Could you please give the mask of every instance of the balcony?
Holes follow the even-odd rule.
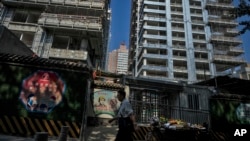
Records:
[[[48,4],[50,5],[54,5],[58,6],[59,5],[66,6],[83,7],[96,8],[103,9],[105,5],[105,0],[86,0],[82,1],[76,0],[2,0],[3,3],[8,5],[12,5],[16,6],[24,4],[27,6],[31,6],[35,7],[39,6],[44,5],[44,6]]]
[[[195,58],[195,62],[204,63],[208,63],[208,59],[206,58]]]
[[[144,65],[140,68],[143,70],[147,70],[158,71],[168,71],[168,68],[165,66],[158,66],[152,65],[148,64],[150,65]]]
[[[246,63],[246,62],[243,58],[239,57],[228,56],[224,55],[215,55],[214,54],[212,62],[213,61],[214,63],[223,64],[234,65],[238,65]]]
[[[158,2],[150,0],[144,0],[144,4],[153,5],[155,5],[160,6],[166,4],[163,2]]]
[[[143,34],[143,38],[156,39],[166,40],[167,38],[167,36],[166,35],[162,35],[148,34]]]
[[[182,8],[182,4],[180,3],[170,3],[170,6],[173,7],[177,7]]]
[[[244,52],[243,48],[239,47],[230,47],[228,53],[226,54],[236,56],[243,54]]]
[[[185,37],[172,36],[172,40],[174,41],[185,42]]]
[[[185,56],[183,56],[173,55],[173,59],[175,60],[186,61],[187,57]]]
[[[207,43],[206,39],[204,38],[199,38],[201,39],[197,38],[193,38],[193,42],[198,43],[203,43],[203,44]]]
[[[154,30],[161,31],[165,31],[168,29],[166,27],[156,26],[152,26],[144,25],[143,28],[147,30]]]
[[[154,13],[161,14],[165,14],[165,10],[152,9],[146,8],[143,10],[143,12],[148,13]]]
[[[167,59],[168,55],[152,54],[151,54],[147,53],[149,54],[144,54],[143,53],[142,58],[146,58],[157,59],[165,59],[163,60]]]
[[[27,32],[36,32],[38,27],[37,24],[28,23],[18,22],[4,22],[3,26],[4,24],[8,29],[16,31]]]
[[[206,53],[209,51],[205,48],[203,48],[195,47],[194,50],[195,52]]]
[[[172,31],[179,32],[184,32],[186,30],[184,28],[180,27],[176,27],[172,26]]]
[[[88,53],[86,51],[74,50],[59,49],[51,48],[49,51],[49,57],[58,58],[66,59],[65,58],[69,59],[73,58],[71,59],[86,60],[87,60]]]
[[[70,28],[78,30],[86,30],[91,31],[89,30],[97,31],[101,31],[102,27],[101,19],[99,17],[87,16],[66,15],[60,14],[54,14],[42,13],[38,21],[38,24],[45,27],[64,28]]]
[[[200,75],[204,75],[209,76],[210,75],[210,71],[208,70],[200,69],[196,69],[196,74]]]
[[[233,45],[237,45],[242,44],[242,40],[238,38],[232,37],[230,37],[220,36],[215,35],[211,37],[211,42],[214,43],[229,43]]]
[[[161,22],[165,22],[166,20],[165,16],[158,16],[148,15],[144,15],[143,20],[148,21],[152,21]]]
[[[227,3],[220,3],[208,1],[206,5],[207,8],[214,8],[219,9],[217,8],[228,9],[232,9],[235,7],[231,4]]]
[[[172,46],[173,50],[186,51],[186,47],[184,46],[178,46],[174,45]]]
[[[219,26],[220,25],[225,25],[226,27],[229,26],[233,26],[234,27],[238,25],[238,23],[236,21],[232,20],[223,19],[211,17],[208,18],[209,23]]]
[[[239,31],[237,29],[233,28],[227,28],[225,32],[225,35],[233,36],[237,36],[239,33]]]
[[[140,45],[141,47],[146,48],[152,48],[159,49],[163,49],[167,48],[167,45],[166,44],[154,43],[144,43]]]
[[[187,72],[187,67],[181,66],[174,66],[174,67],[173,71],[176,72],[183,73],[187,73],[188,71]]]

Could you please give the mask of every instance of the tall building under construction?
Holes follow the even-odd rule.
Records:
[[[130,41],[129,62],[129,69],[134,77],[148,78],[161,80],[174,81],[178,82],[179,80],[191,83],[208,79],[216,76],[228,74],[231,70],[232,73],[236,67],[246,63],[246,62],[243,56],[244,52],[242,46],[242,41],[238,37],[238,32],[236,28],[238,24],[233,16],[230,14],[234,7],[231,0],[133,0],[132,4],[131,21]]]
[[[0,3],[1,7],[0,14],[0,23],[9,29],[39,57],[74,62],[87,64],[92,67],[96,67],[105,68],[107,49],[109,34],[110,18],[111,14],[110,5],[110,0],[2,0]]]

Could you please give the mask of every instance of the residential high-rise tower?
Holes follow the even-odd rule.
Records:
[[[129,69],[135,77],[140,77],[165,80],[170,81],[186,81],[190,83],[201,81],[220,75],[227,74],[228,70],[232,70],[236,67],[246,63],[245,59],[243,57],[242,41],[238,37],[238,32],[236,28],[238,24],[230,13],[234,7],[231,0],[133,0],[132,4],[130,40],[129,63]]]
[[[127,74],[128,66],[128,49],[126,47],[125,43],[121,43],[119,48],[118,50],[114,50],[111,52],[109,54],[108,71],[115,73],[122,74]]]

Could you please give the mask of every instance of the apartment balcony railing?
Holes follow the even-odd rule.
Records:
[[[170,6],[173,7],[182,7],[182,4],[180,3],[171,3]]]
[[[160,71],[168,71],[168,68],[166,66],[162,66],[150,65],[143,65],[141,68],[141,69],[146,70]]]
[[[202,9],[202,6],[192,5],[190,5],[190,8],[193,9]]]
[[[198,43],[207,43],[206,39],[202,38],[201,39],[197,38],[193,38],[193,42]]]
[[[230,47],[228,53],[229,55],[233,55],[237,56],[243,54],[244,52],[243,48],[239,47]]]
[[[178,27],[172,27],[172,31],[174,31],[185,32],[184,28]]]
[[[200,52],[207,53],[209,51],[205,48],[199,48],[198,47],[194,48],[195,53],[196,52]]]
[[[151,9],[147,8],[146,7],[143,11],[147,13],[156,13],[165,14],[165,10]]]
[[[227,3],[220,3],[209,1],[207,1],[206,6],[208,8],[223,8],[232,9],[235,7],[231,4]]]
[[[180,50],[185,51],[186,49],[186,47],[184,46],[178,46],[174,45],[171,47],[175,50]]]
[[[161,35],[147,34],[143,34],[143,38],[157,39],[163,39],[161,40],[167,39],[167,36],[165,35]]]
[[[38,27],[37,24],[29,23],[18,22],[14,22],[10,21],[12,22],[5,22],[2,24],[8,28],[8,29],[16,31],[21,31],[32,32],[36,32]]]
[[[183,37],[177,37],[173,36],[172,39],[172,40],[179,41],[180,41],[184,42],[185,40],[185,38]]]
[[[165,16],[158,16],[148,15],[144,15],[143,18],[143,20],[150,21],[154,21],[159,22],[159,21],[163,22],[167,21],[166,20]]]
[[[195,58],[195,61],[198,62],[203,63],[207,63],[208,61],[208,59],[206,58]]]
[[[76,59],[81,60],[87,60],[88,53],[86,51],[76,50],[71,50],[61,49],[51,48],[49,51],[49,57],[58,58]]]
[[[60,14],[54,14],[42,13],[38,21],[38,25],[39,24],[46,27],[47,26],[60,27],[65,27],[80,30],[90,30],[101,31],[102,27],[101,19],[99,17],[87,16],[68,15]]]
[[[160,6],[166,4],[163,2],[158,2],[150,0],[144,0],[144,4],[155,5],[156,5]]]
[[[214,55],[213,58],[213,62],[216,63],[223,63],[223,64],[225,63],[230,64],[234,64],[232,65],[237,64],[241,64],[246,63],[246,60],[241,57],[237,57],[222,55]]]
[[[183,12],[181,11],[171,11],[171,15],[183,15]]]
[[[199,17],[203,17],[202,13],[190,13],[191,16]]]
[[[204,23],[203,19],[193,19],[191,20],[193,25],[194,24],[204,25]]]
[[[205,31],[203,30],[197,29],[193,29],[192,32],[195,33],[201,34],[205,34]]]
[[[167,28],[165,27],[156,26],[152,26],[144,25],[143,28],[146,29],[155,30],[160,31],[158,30],[165,31],[166,31]]]
[[[167,59],[168,55],[155,54],[151,54],[147,53],[148,54],[143,54],[142,57],[146,58],[159,59]]]
[[[175,60],[179,60],[186,61],[187,57],[185,56],[183,56],[173,55],[173,59]]]
[[[14,3],[18,4],[19,3],[35,5],[47,5],[45,4],[56,5],[70,6],[83,7],[88,7],[99,8],[103,9],[105,5],[105,0],[86,0],[82,1],[78,0],[2,0],[3,3],[10,4],[8,3],[12,4]]]
[[[167,45],[166,44],[154,43],[156,44],[152,43],[144,43],[140,45],[141,47],[150,48],[157,48],[162,49],[163,48],[167,48]]]
[[[220,43],[218,42],[223,43],[227,43],[225,42],[230,43],[237,45],[238,44],[242,44],[242,40],[239,38],[233,37],[229,37],[221,36],[213,35],[215,36],[211,36],[211,42],[215,42]]]
[[[196,71],[196,74],[203,75],[210,75],[210,71],[208,70],[200,69],[196,69],[195,73]]]
[[[227,28],[225,32],[226,35],[230,35],[235,36],[239,34],[239,31],[237,29],[233,28]]]
[[[209,17],[208,20],[210,23],[218,24],[222,24],[226,26],[236,26],[239,24],[237,22],[233,20],[223,19],[211,17]]]
[[[172,71],[182,73],[187,73],[188,71],[187,72],[187,67],[177,66],[172,67],[175,69]]]

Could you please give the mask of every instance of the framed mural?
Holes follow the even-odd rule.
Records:
[[[63,80],[58,76],[58,74],[52,71],[37,71],[27,78],[23,80],[21,93],[20,94],[20,98],[23,103],[24,104],[26,109],[32,112],[38,112],[47,113],[52,111],[52,109],[62,101],[63,94],[65,90],[65,84]]]
[[[117,96],[117,91],[108,90],[104,89],[94,89],[94,108],[95,114],[97,117],[106,118],[110,118],[114,117],[116,112],[117,112],[120,102],[118,100],[116,96]]]
[[[231,126],[245,125],[249,126],[250,124],[250,102],[248,101],[232,100],[226,99],[228,100],[222,99],[211,99],[210,102],[210,110],[211,116],[212,126],[216,128],[225,127],[221,125],[233,125]]]
[[[56,70],[42,69],[38,69],[34,67],[28,67],[5,65],[0,65],[0,84],[0,107],[6,107],[7,104],[9,108],[0,108],[1,115],[13,115],[23,117],[50,119],[65,121],[75,121],[82,122],[82,113],[84,109],[85,96],[88,88],[87,83],[87,76],[82,73],[72,71]]]

